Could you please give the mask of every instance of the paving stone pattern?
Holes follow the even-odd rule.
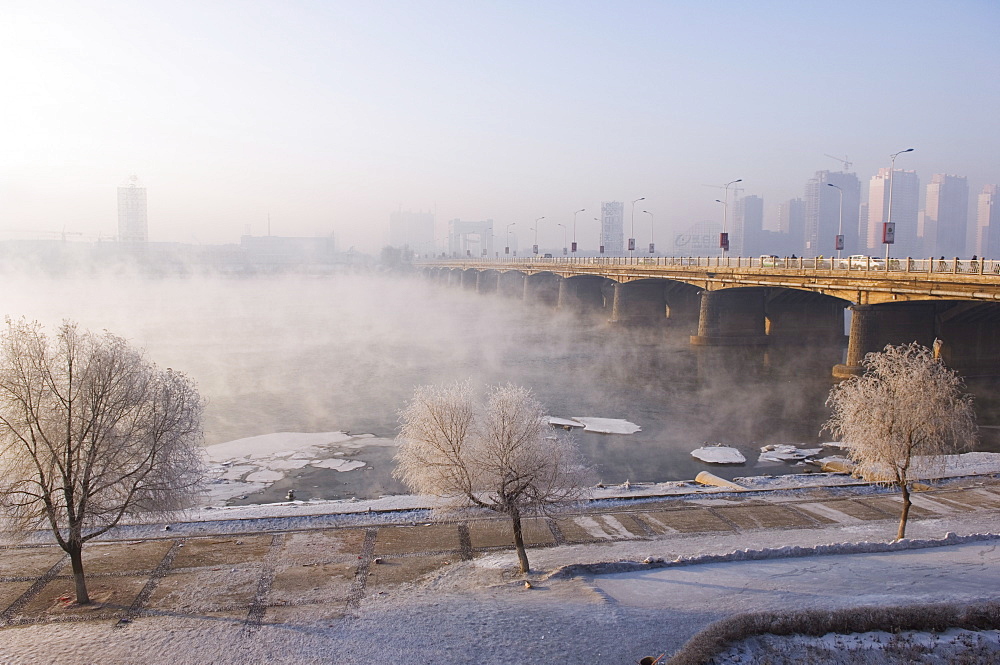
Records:
[[[120,630],[147,615],[207,616],[241,622],[249,632],[266,623],[289,623],[341,618],[367,596],[416,579],[436,569],[489,552],[512,549],[512,533],[505,517],[450,522],[390,524],[366,527],[301,529],[239,535],[93,543],[85,549],[85,564],[93,605],[81,609],[73,604],[74,587],[65,555],[55,546],[0,547],[0,627],[67,621],[107,621]],[[760,529],[791,529],[898,519],[900,499],[896,494],[856,495],[846,491],[805,490],[766,500],[754,495],[729,500],[669,499],[638,502],[613,509],[590,510],[524,519],[522,535],[530,548],[621,540],[662,539],[672,535],[715,532],[736,533]],[[915,520],[1000,508],[1000,484],[991,478],[973,483],[915,494],[910,516]]]

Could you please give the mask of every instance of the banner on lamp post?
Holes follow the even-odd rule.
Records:
[[[894,244],[895,228],[895,223],[889,222],[885,222],[883,225],[883,244]]]

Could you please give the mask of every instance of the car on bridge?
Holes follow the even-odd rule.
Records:
[[[885,270],[885,261],[880,258],[863,255],[852,255],[838,260],[838,268],[842,269],[857,270]]]

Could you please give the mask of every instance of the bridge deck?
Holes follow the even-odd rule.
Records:
[[[509,271],[518,271],[529,275],[546,272],[566,277],[593,275],[619,282],[627,282],[644,279],[666,279],[691,284],[707,290],[755,286],[787,288],[817,292],[864,304],[910,300],[975,300],[987,302],[1000,302],[1000,261],[982,260],[890,259],[888,271],[882,259],[839,259],[831,258],[801,259],[726,257],[582,257],[516,258],[501,259],[437,259],[416,261],[417,267]]]

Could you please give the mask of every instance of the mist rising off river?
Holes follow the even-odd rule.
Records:
[[[576,432],[576,437],[606,483],[688,479],[707,467],[688,455],[705,441],[740,446],[749,461],[747,466],[713,471],[729,476],[796,471],[783,465],[756,466],[756,448],[767,443],[818,442],[830,385],[830,367],[841,360],[841,348],[739,349],[691,349],[685,331],[642,331],[581,321],[573,316],[511,300],[435,285],[416,277],[342,276],[210,277],[147,279],[135,276],[58,278],[13,276],[6,279],[0,299],[0,312],[39,320],[50,329],[67,317],[90,329],[112,331],[145,348],[150,360],[193,376],[207,402],[205,429],[207,444],[276,432],[350,431],[392,438],[396,434],[398,413],[417,385],[471,379],[484,384],[511,382],[531,387],[553,415],[623,418],[642,426],[641,432],[623,437]],[[272,500],[294,485],[300,498],[366,497],[405,491],[390,478],[392,449],[371,447],[352,457],[366,461],[373,469],[344,472],[320,469],[276,485],[270,492],[251,500]],[[993,401],[981,398],[983,410],[992,411]]]

